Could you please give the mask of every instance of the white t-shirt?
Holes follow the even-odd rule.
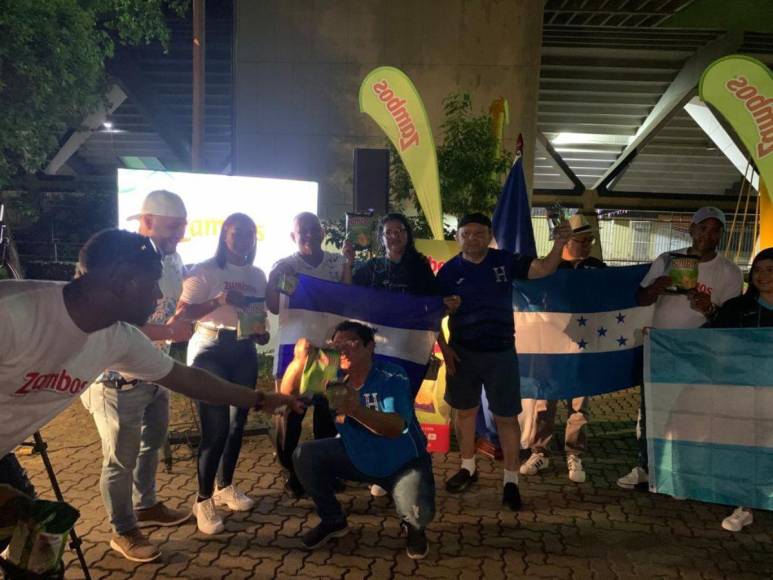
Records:
[[[63,297],[64,283],[43,281],[0,281],[0,402],[0,456],[10,451],[64,409],[93,382],[106,367],[151,382],[161,379],[171,371],[174,361],[154,347],[151,341],[135,327],[120,322],[93,333],[86,333],[76,326],[66,309]]]
[[[266,276],[262,270],[252,265],[238,266],[226,263],[224,268],[218,267],[216,260],[212,258],[193,267],[189,275],[184,281],[181,301],[190,304],[200,304],[212,299],[225,290],[236,290],[247,296],[265,298]],[[238,322],[237,310],[231,305],[227,304],[217,308],[200,319],[199,322],[215,328],[223,328],[236,329]],[[265,301],[249,305],[249,311],[265,310]]]
[[[342,282],[344,269],[347,263],[345,256],[338,254],[324,251],[322,260],[318,266],[314,267],[304,260],[301,255],[297,253],[279,260],[273,265],[272,270],[281,265],[288,264],[298,274],[306,275],[315,278],[335,282]]]
[[[725,257],[717,254],[714,259],[707,262],[700,262],[698,268],[698,282],[697,289],[710,295],[712,301],[715,305],[720,306],[729,299],[737,296],[741,293],[743,285],[743,276],[739,267]],[[653,320],[653,327],[663,329],[696,328],[701,326],[707,322],[706,316],[690,307],[688,298],[684,295],[674,295],[666,294],[660,296],[655,305]],[[660,255],[653,263],[647,274],[641,283],[642,288],[650,285],[659,277],[667,275],[666,270],[668,266],[670,251]],[[672,253],[686,253],[690,248],[685,248]]]

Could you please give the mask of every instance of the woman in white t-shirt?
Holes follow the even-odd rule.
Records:
[[[239,321],[260,319],[265,312],[265,297],[266,277],[263,271],[253,265],[256,252],[256,225],[246,214],[236,213],[228,217],[223,224],[215,257],[195,266],[184,283],[177,316],[197,321],[195,333],[188,345],[188,364],[254,390],[258,374],[258,361],[255,343],[265,344],[270,336],[265,329],[246,338],[239,338]],[[241,446],[247,410],[234,407],[213,405],[199,402],[198,406],[201,426],[201,441],[198,451],[198,496],[193,506],[199,530],[207,534],[220,533],[224,528],[222,520],[216,511],[216,505],[225,505],[235,511],[247,511],[254,505],[254,501],[233,486],[233,477]]]

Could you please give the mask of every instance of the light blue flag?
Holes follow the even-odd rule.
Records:
[[[275,360],[275,373],[281,377],[288,364],[292,361],[294,345],[299,338],[306,337],[313,345],[324,345],[332,336],[333,330],[337,324],[345,320],[354,320],[368,325],[376,329],[375,344],[375,358],[399,364],[406,370],[412,387],[417,391],[424,377],[431,352],[436,340],[444,310],[441,298],[414,296],[331,282],[301,275],[296,289],[291,297],[283,297],[279,317],[279,343]]]
[[[516,344],[520,366],[522,398],[557,400],[610,392],[641,384],[643,351],[642,328],[651,323],[652,307],[639,307],[634,298],[649,265],[577,270],[563,269],[548,277],[536,280],[514,282],[513,302],[515,314]]]
[[[651,491],[713,503],[773,510],[773,355],[773,328],[755,329],[656,330],[650,334],[645,353],[645,384],[646,424]]]

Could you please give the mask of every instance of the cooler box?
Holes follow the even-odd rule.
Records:
[[[432,453],[448,453],[450,448],[450,423],[441,424],[421,423],[420,425],[427,439],[427,450]]]

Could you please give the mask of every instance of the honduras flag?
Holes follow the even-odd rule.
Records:
[[[645,352],[645,390],[647,439],[651,491],[714,503],[773,510],[773,355],[773,328],[744,329],[655,330],[650,335]]]
[[[406,370],[412,387],[417,390],[423,380],[431,352],[436,340],[444,310],[440,297],[425,297],[400,294],[326,281],[301,275],[296,290],[287,300],[283,299],[279,317],[279,343],[275,360],[276,375],[280,378],[293,358],[294,345],[299,338],[306,337],[313,345],[324,345],[331,337],[336,325],[345,320],[354,320],[370,326],[376,330],[375,343],[375,358],[399,364]]]
[[[643,353],[642,328],[651,324],[652,307],[638,307],[635,294],[650,265],[578,270],[559,270],[551,276],[535,280],[515,282],[513,300],[515,314],[516,344],[520,367],[522,398],[557,400],[605,393],[641,384]]]

